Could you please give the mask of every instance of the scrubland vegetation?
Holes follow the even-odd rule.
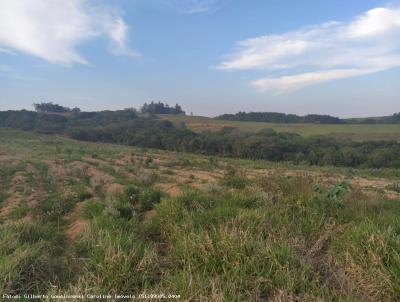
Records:
[[[400,199],[398,170],[381,168],[377,170],[309,166],[225,158],[97,143],[80,142],[66,138],[0,128],[0,293],[76,294],[111,293],[125,294],[160,293],[180,295],[181,300],[198,301],[400,301]]]
[[[93,112],[77,112],[64,114],[23,111],[10,111],[0,112],[0,126],[35,131],[41,133],[58,134],[81,140],[114,143],[135,146],[219,156],[257,160],[282,161],[300,164],[321,165],[331,165],[345,167],[376,168],[400,168],[400,142],[393,140],[385,140],[375,141],[369,140],[360,142],[328,135],[304,137],[296,133],[280,132],[267,128],[251,133],[231,127],[225,127],[218,131],[206,131],[199,133],[194,132],[187,128],[185,122],[175,126],[171,121],[158,119],[156,115],[140,114],[134,110],[129,110]]]

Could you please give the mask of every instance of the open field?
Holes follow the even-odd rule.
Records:
[[[400,124],[367,124],[363,125],[329,124],[288,124],[255,122],[235,121],[219,120],[206,117],[196,116],[170,115],[158,115],[162,119],[169,120],[178,125],[182,122],[186,123],[187,127],[194,131],[199,132],[206,130],[216,131],[224,127],[234,127],[244,131],[255,132],[265,128],[270,128],[280,132],[288,132],[297,133],[305,137],[316,135],[331,135],[338,137],[351,139],[356,141],[377,140],[393,140],[400,141]]]
[[[80,142],[56,136],[49,136],[13,130],[0,129],[0,292],[11,294],[31,293],[40,294],[149,294],[160,293],[178,295],[186,301],[400,301],[400,176],[398,170],[361,170],[324,167],[295,166],[259,161],[238,160],[104,144]]]

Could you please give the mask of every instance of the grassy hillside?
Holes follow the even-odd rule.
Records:
[[[232,160],[179,153],[155,151],[105,144],[85,143],[63,138],[9,130],[0,130],[0,292],[12,294],[32,293],[39,294],[153,294],[178,295],[180,300],[201,301],[395,301],[400,299],[400,238],[400,181],[395,170],[362,170],[292,166],[258,161]]]
[[[288,132],[297,133],[306,137],[314,135],[333,135],[337,137],[347,138],[358,141],[375,140],[393,140],[400,141],[400,124],[367,124],[363,125],[331,124],[278,124],[258,122],[247,122],[237,121],[219,120],[211,118],[198,116],[168,115],[158,115],[162,119],[169,120],[179,125],[182,121],[186,123],[187,127],[195,131],[200,132],[206,130],[210,130],[212,131],[219,130],[224,127],[235,127],[244,131],[255,132],[265,128],[271,128],[280,132]]]

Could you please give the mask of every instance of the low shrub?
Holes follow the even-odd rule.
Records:
[[[246,186],[249,182],[249,180],[245,177],[237,175],[230,175],[222,180],[223,185],[236,189],[242,189],[246,187]]]
[[[160,202],[162,194],[160,190],[159,189],[151,188],[145,188],[140,198],[140,206],[142,211],[146,211],[151,209],[155,207],[154,206]]]
[[[138,187],[134,185],[129,185],[125,188],[124,192],[125,198],[130,202],[135,202],[138,200],[140,193],[140,191]]]
[[[79,201],[83,201],[89,199],[93,197],[93,195],[89,192],[84,189],[80,189],[77,194],[77,198]]]

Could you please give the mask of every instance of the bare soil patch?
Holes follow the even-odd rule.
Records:
[[[25,183],[26,179],[22,172],[17,172],[14,176],[11,182],[11,186],[9,190],[9,196],[0,209],[0,217],[2,217],[6,216],[19,204],[23,197],[21,193],[17,190],[17,187]]]
[[[151,210],[145,212],[143,216],[143,219],[146,220],[150,219],[154,217],[156,213],[156,210],[155,209],[151,209]]]
[[[87,224],[87,221],[80,217],[85,202],[82,202],[77,204],[73,210],[73,211],[66,215],[66,219],[69,225],[66,231],[66,236],[69,241],[73,241],[77,239],[78,236],[82,233],[85,228]]]
[[[126,187],[120,184],[114,183],[107,187],[107,195],[110,196],[118,196],[123,194],[125,188]]]
[[[10,163],[8,162],[13,162],[19,158],[15,156],[5,155],[0,155],[0,162],[5,162]]]
[[[115,165],[120,167],[124,167],[130,163],[130,160],[121,159],[117,159],[113,161],[113,165]]]
[[[190,123],[190,122],[186,125],[190,128],[194,130],[209,129],[215,129],[217,130],[226,127],[231,127],[233,126],[229,124],[225,124],[207,123]]]
[[[400,193],[399,193],[392,191],[386,191],[386,195],[389,199],[394,200],[399,200],[400,198]]]
[[[206,181],[214,181],[222,176],[223,174],[224,173],[220,172],[202,171],[200,170],[184,170],[186,171],[182,171],[181,174],[183,176],[190,177],[190,175],[194,175],[194,179],[198,179]]]
[[[174,183],[160,183],[156,185],[164,192],[168,193],[171,197],[175,197],[182,193],[182,191],[179,187],[178,184]]]
[[[108,162],[104,160],[96,158],[90,157],[83,157],[83,161],[84,160],[92,164],[97,165],[104,164],[108,164]]]
[[[210,182],[214,182],[220,178],[222,177],[223,173],[221,172],[214,172],[198,170],[173,170],[175,174],[170,177],[175,180],[177,182],[183,184],[202,184]]]
[[[65,179],[67,176],[67,172],[65,168],[65,166],[57,164],[54,161],[50,160],[43,160],[44,163],[49,167],[49,171],[56,176],[57,176],[58,179]]]
[[[382,179],[384,178],[378,179],[368,179],[357,177],[356,177],[351,181],[354,183],[362,187],[384,188],[388,185],[393,183],[391,180],[387,179]]]

